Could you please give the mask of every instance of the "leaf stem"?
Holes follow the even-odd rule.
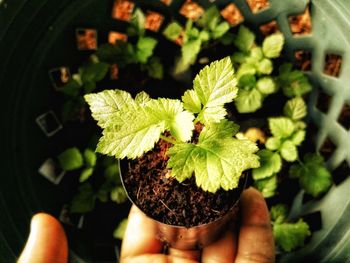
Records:
[[[175,140],[170,138],[163,135],[160,135],[160,138],[163,140],[173,144],[177,144],[178,142]]]

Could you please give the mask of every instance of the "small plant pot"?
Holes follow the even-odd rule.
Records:
[[[248,176],[245,174],[241,177],[238,188],[238,197],[231,208],[222,216],[210,222],[189,227],[173,225],[157,220],[141,209],[137,204],[137,200],[131,197],[127,188],[124,182],[123,174],[126,173],[129,166],[127,161],[120,161],[120,174],[122,183],[125,190],[130,201],[135,205],[148,217],[156,223],[158,232],[156,237],[167,246],[178,249],[185,250],[193,250],[200,249],[216,241],[223,233],[226,230],[232,225],[237,224],[239,212],[239,198],[244,189],[245,189]]]

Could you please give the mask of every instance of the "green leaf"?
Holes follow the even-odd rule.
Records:
[[[302,145],[300,144],[304,141],[306,133],[304,130],[299,130],[295,132],[292,136],[290,140],[291,140],[293,144],[297,146]]]
[[[237,79],[239,79],[244,75],[255,75],[256,73],[256,68],[254,64],[244,63],[240,65],[237,72]]]
[[[169,23],[165,29],[164,28],[163,34],[166,38],[172,41],[175,41],[180,35],[183,31],[183,28],[178,22],[174,21],[174,22]]]
[[[129,64],[134,63],[135,63],[135,52],[133,46],[129,43],[127,43],[123,41],[119,41],[117,45],[113,44],[102,44],[98,49],[96,53],[96,55],[99,59],[101,61],[111,64],[116,64],[121,68],[122,68]]]
[[[61,167],[63,170],[68,171],[75,170],[81,168],[83,165],[83,158],[78,148],[74,147],[66,150],[60,154],[57,157]]]
[[[163,77],[163,65],[159,57],[151,57],[148,61],[145,67],[149,76],[150,77],[156,79],[162,79]]]
[[[79,70],[81,73],[81,79],[83,83],[96,82],[101,80],[105,77],[108,72],[109,68],[109,64],[102,62],[98,62],[96,63],[91,63],[83,67],[79,68]]]
[[[235,38],[234,34],[229,31],[227,31],[219,40],[221,44],[225,45],[223,46],[228,46],[232,44]]]
[[[145,29],[144,24],[145,26],[145,16],[141,9],[139,8],[137,8],[134,12],[130,21],[130,25],[127,29],[127,32],[129,36],[140,36],[144,35]]]
[[[253,46],[250,51],[249,57],[252,61],[253,62],[257,62],[261,61],[264,57],[263,58],[263,53],[261,47],[255,46]]]
[[[104,128],[110,123],[114,123],[119,124],[124,118],[120,113],[122,108],[124,110],[128,109],[132,110],[136,110],[137,107],[135,102],[129,93],[121,90],[105,90],[95,94],[89,94],[84,96],[84,98],[89,105],[92,113],[92,117],[97,121],[100,127]]]
[[[313,153],[313,155],[309,154],[304,157],[304,164],[298,164],[291,166],[289,171],[290,177],[295,178],[299,178],[299,182],[301,187],[306,192],[314,197],[317,197],[324,193],[328,191],[332,184],[332,177],[330,173],[325,166],[324,162],[320,156]]]
[[[254,75],[248,74],[246,74],[241,76],[238,82],[238,87],[241,88],[246,89],[244,90],[249,90],[253,89],[256,85],[256,79]]]
[[[268,118],[269,128],[273,136],[277,138],[287,138],[291,136],[295,130],[295,127],[293,122],[289,118],[283,117],[275,117],[271,118]]]
[[[88,183],[84,183],[79,187],[78,192],[73,198],[72,203],[71,201],[70,212],[73,213],[85,213],[89,212],[93,210],[95,205],[95,200],[94,191],[92,185]]]
[[[216,5],[213,5],[208,8],[196,22],[197,25],[203,28],[213,30],[216,28],[219,23],[221,19],[220,11],[218,9]]]
[[[93,167],[88,167],[84,169],[83,170],[80,175],[79,180],[79,182],[82,182],[80,183],[84,182],[90,178],[93,173],[94,169]]]
[[[124,203],[127,199],[127,195],[123,187],[124,186],[116,186],[111,192],[111,200],[117,203],[118,204]]]
[[[257,146],[249,140],[238,140],[227,134],[223,136],[222,132],[218,135],[210,129],[218,130],[227,128],[232,130],[232,126],[226,120],[208,127],[204,127],[201,133],[197,144],[183,143],[176,144],[168,150],[169,159],[168,164],[168,168],[172,169],[171,172],[176,179],[181,182],[188,178],[194,173],[196,184],[204,190],[214,193],[221,188],[225,190],[236,188],[240,177],[243,171],[252,168],[258,167],[259,163],[258,158],[254,153],[258,150]]]
[[[212,38],[214,39],[218,39],[222,37],[230,28],[230,25],[225,21],[222,22],[215,27],[216,28],[212,30]]]
[[[253,46],[255,40],[255,36],[253,32],[248,29],[248,28],[244,26],[240,26],[238,33],[234,41],[234,44],[240,51],[245,52],[249,52],[250,50]]]
[[[202,30],[201,32],[200,30],[198,37],[202,42],[206,42],[209,41],[210,37],[210,33],[206,30]]]
[[[274,150],[278,150],[280,148],[281,144],[281,140],[279,138],[271,137],[267,139],[265,146],[268,149],[274,151]]]
[[[270,59],[266,58],[265,58],[258,62],[257,67],[257,72],[260,74],[270,75],[272,73],[273,69],[273,63]]]
[[[264,179],[256,180],[254,183],[255,187],[261,192],[264,198],[268,198],[272,197],[276,194],[277,186],[277,178],[276,174],[273,175]]]
[[[231,57],[232,62],[238,64],[242,64],[246,62],[247,56],[242,52],[235,52]]]
[[[288,100],[283,109],[285,115],[293,120],[300,120],[306,116],[307,112],[307,108],[304,100],[300,97],[295,97],[294,99]]]
[[[181,141],[186,141],[191,138],[194,127],[193,122],[194,116],[190,113],[183,110],[183,106],[180,101],[160,98],[161,99],[149,101],[146,106],[135,109],[127,109],[120,114],[127,115],[127,121],[119,126],[112,123],[104,129],[102,137],[97,147],[97,151],[102,153],[120,158],[126,157],[133,159],[152,149],[155,143],[159,140],[160,136],[166,129],[170,131],[172,136]]]
[[[124,236],[125,231],[128,223],[128,219],[126,219],[128,218],[124,219],[120,222],[115,230],[114,229],[113,236],[114,238],[122,240]]]
[[[277,91],[277,86],[275,82],[272,77],[263,77],[259,79],[256,84],[257,89],[263,94],[267,94],[266,95],[274,93]]]
[[[254,180],[258,180],[266,178],[272,176],[272,175],[277,173],[281,170],[282,166],[282,161],[280,155],[277,153],[275,153],[265,149],[264,149],[260,151],[256,154],[261,158],[259,159],[260,163],[260,167],[253,169],[252,174]]]
[[[187,90],[182,97],[182,100],[184,104],[184,108],[189,111],[193,113],[198,113],[201,111],[202,107],[201,102],[195,90]]]
[[[237,84],[232,63],[229,57],[213,62],[209,65],[203,68],[195,78],[193,82],[194,89],[203,106],[202,109],[197,118],[200,121],[205,124],[209,122],[218,122],[225,116],[226,112],[224,109],[224,104],[227,103],[232,102],[237,95],[238,89],[236,85]]]
[[[280,86],[281,86],[284,94],[288,97],[294,97],[301,96],[311,91],[312,87],[308,79],[305,75],[304,73],[299,70],[293,70],[292,72],[292,65],[287,63],[280,66],[279,71],[278,81]]]
[[[264,55],[268,58],[276,58],[280,56],[284,43],[284,36],[280,33],[275,33],[271,35],[266,37],[263,42],[262,47]]]
[[[135,102],[137,105],[144,106],[149,102],[151,101],[151,98],[150,97],[146,92],[142,91],[138,93],[135,97]]]
[[[256,89],[248,90],[239,89],[238,96],[235,101],[235,105],[239,113],[249,113],[254,112],[262,107],[263,98],[262,94]]]
[[[285,222],[285,218],[286,220],[288,209],[287,211],[287,206],[283,204],[278,204],[273,206],[272,206],[270,210],[271,220],[275,223],[279,224]]]
[[[280,152],[283,159],[289,162],[294,162],[298,157],[298,152],[296,147],[291,140],[287,140],[283,142],[281,146]]]
[[[143,64],[147,63],[148,59],[153,55],[154,48],[155,48],[158,42],[157,40],[151,37],[140,37],[137,42],[136,47],[136,57],[138,62],[142,64]]]
[[[95,152],[87,148],[87,150],[86,148],[83,154],[85,162],[88,167],[94,167],[96,164],[97,157]]]
[[[284,251],[289,252],[297,248],[297,247],[301,247],[305,245],[304,244],[306,237],[310,236],[311,234],[309,227],[302,219],[299,219],[299,221],[295,223],[290,223],[274,224],[273,227],[273,232],[277,245],[283,249]]]
[[[66,84],[58,89],[58,91],[63,93],[71,97],[75,97],[79,95],[80,91],[82,86],[74,79],[70,79]]]
[[[200,51],[202,43],[202,39],[197,39],[189,41],[182,45],[181,50],[181,57],[176,61],[174,73],[175,75],[180,74],[187,70],[192,64],[194,64]]]

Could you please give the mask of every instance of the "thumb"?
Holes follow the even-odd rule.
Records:
[[[30,234],[24,249],[17,263],[67,263],[68,259],[68,250],[67,239],[64,231],[60,223],[52,216],[44,213],[40,213],[33,216],[31,223]]]

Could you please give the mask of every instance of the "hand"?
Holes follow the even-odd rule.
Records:
[[[228,262],[245,263],[243,262],[267,263],[274,262],[275,258],[274,241],[270,222],[269,213],[264,198],[257,190],[251,188],[243,192],[241,199],[241,224],[238,233],[228,230],[222,237],[214,243],[206,247],[201,251],[185,251],[169,248],[168,255],[162,254],[163,244],[155,238],[156,228],[154,221],[148,218],[137,208],[133,206],[130,212],[129,219],[122,246],[121,253],[121,263],[134,263],[138,262],[147,263],[167,262],[178,263],[194,263],[200,261],[204,263],[224,263]]]

